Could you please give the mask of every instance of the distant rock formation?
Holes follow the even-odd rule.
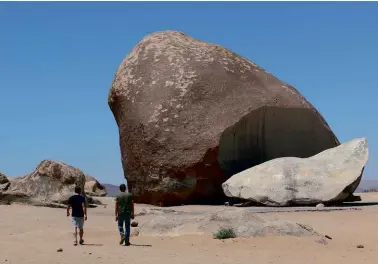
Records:
[[[4,174],[0,173],[0,192],[6,191],[9,187],[10,186],[10,182],[6,176]]]
[[[234,174],[272,159],[289,156],[307,158],[327,149],[339,145],[339,141],[321,115],[295,88],[281,81],[254,63],[221,46],[199,41],[183,33],[174,31],[152,33],[139,42],[120,65],[113,81],[108,98],[108,102],[119,128],[120,144],[124,173],[135,196],[137,202],[161,205],[174,205],[186,203],[207,203],[218,202],[225,198],[220,185]]]
[[[233,176],[222,185],[225,194],[229,197],[235,197],[260,203],[265,205],[272,206],[307,205],[315,205],[321,203],[329,203],[342,202],[348,199],[356,189],[360,182],[364,168],[368,160],[369,153],[367,139],[361,138],[347,142],[337,147],[326,150],[314,156],[303,159],[299,158],[287,157],[271,160],[241,172]]]
[[[107,194],[107,192],[104,186],[99,183],[95,178],[91,176],[86,174],[85,176],[86,180],[85,185],[85,191],[86,195],[94,196],[100,196],[100,197],[108,195]]]
[[[43,160],[32,173],[25,176],[10,179],[10,186],[0,197],[0,203],[8,203],[17,202],[43,206],[56,207],[67,204],[69,197],[74,194],[74,190],[75,186],[80,186],[84,193],[85,179],[85,175],[81,170],[64,163],[50,160]],[[100,203],[100,202],[87,195],[87,200],[89,204]]]
[[[84,173],[80,170],[62,162],[58,162],[50,160],[43,160],[33,172],[23,177],[19,177],[13,181],[10,187],[10,191],[15,191],[24,193],[33,199],[44,202],[66,203],[70,195],[74,193],[75,186],[80,186],[84,192],[85,178]]]

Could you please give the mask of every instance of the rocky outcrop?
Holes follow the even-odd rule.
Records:
[[[345,201],[355,191],[361,180],[364,167],[368,160],[368,145],[366,137],[347,142],[337,147],[326,150],[314,156],[305,159],[290,157],[280,158],[269,161],[239,173],[233,176],[222,185],[225,194],[229,197],[235,197],[256,202],[270,206],[307,205],[315,205],[321,203],[332,203]]]
[[[70,196],[74,194],[74,190],[75,186],[80,186],[84,190],[86,179],[85,175],[81,170],[64,163],[50,160],[43,160],[33,172],[25,176],[20,177],[10,178],[8,187],[6,191],[0,192],[0,204],[10,204],[14,202],[38,206],[42,206],[60,208],[64,208],[67,203]],[[86,195],[88,206],[94,208],[102,202],[88,195]]]
[[[281,81],[254,63],[223,47],[197,40],[183,33],[174,31],[163,31],[146,36],[131,52],[120,65],[112,83],[108,99],[109,104],[119,128],[120,146],[124,171],[129,185],[133,187],[133,192],[137,202],[165,205],[188,203],[210,203],[225,198],[220,185],[234,174],[272,159],[289,156],[305,158],[340,144],[319,112],[293,87]]]
[[[0,192],[6,191],[9,187],[10,186],[10,182],[6,176],[4,174],[0,173]]]
[[[34,204],[39,202],[34,200],[33,200],[26,194],[22,192],[14,191],[9,191],[1,192],[0,190],[0,205],[9,205],[15,202],[25,204]]]
[[[264,236],[317,236],[321,236],[310,227],[290,221],[284,221],[271,216],[257,214],[246,208],[228,208],[226,209],[219,209],[214,212],[181,212],[175,211],[155,214],[145,222],[141,218],[142,223],[138,229],[138,235],[143,236],[163,236],[198,235],[205,234],[209,235],[214,234],[221,229],[232,229],[237,237]]]
[[[23,199],[29,198],[31,205],[35,202],[42,203],[55,203],[66,204],[70,195],[74,193],[75,186],[80,186],[84,191],[85,177],[84,173],[80,170],[64,163],[50,160],[43,160],[33,172],[25,176],[12,179],[10,187],[7,192],[8,197],[15,193],[22,194]],[[21,196],[19,195],[15,197]]]
[[[108,195],[107,194],[107,192],[104,186],[99,183],[94,177],[87,175],[85,175],[86,180],[85,185],[85,191],[86,195],[95,196],[100,196],[100,197]]]

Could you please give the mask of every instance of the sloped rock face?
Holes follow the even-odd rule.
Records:
[[[12,182],[8,192],[18,193],[22,193],[31,199],[39,202],[54,203],[67,203],[69,196],[73,194],[75,186],[80,186],[84,192],[85,178],[84,173],[80,170],[64,163],[50,160],[44,160],[39,165],[31,174],[12,180]]]
[[[310,227],[290,221],[285,221],[269,216],[255,213],[245,208],[228,208],[206,213],[200,212],[174,212],[157,214],[147,221],[141,224],[139,231],[139,235],[144,236],[174,236],[198,234],[214,234],[221,229],[233,229],[236,236],[241,237],[281,236],[313,236],[318,237],[320,235]]]
[[[10,185],[10,181],[8,179],[4,174],[0,173],[0,192],[5,191],[8,189]]]
[[[107,195],[107,192],[104,186],[99,183],[94,177],[87,175],[85,175],[86,180],[85,185],[85,191],[86,195],[94,196],[98,196],[102,197]]]
[[[337,147],[326,150],[314,156],[302,159],[300,158],[288,157],[271,160],[241,172],[233,176],[222,185],[225,194],[229,197],[235,197],[256,202],[270,206],[307,205],[313,205],[321,203],[343,202],[355,191],[361,180],[363,170],[368,160],[368,145],[366,137],[347,142]]]
[[[152,34],[144,38],[121,63],[116,74],[109,94],[108,101],[119,128],[121,156],[124,170],[129,186],[132,186],[136,201],[159,205],[170,205],[186,203],[205,203],[218,202],[225,197],[220,185],[235,173],[272,159],[285,156],[308,157],[339,144],[337,139],[325,121],[315,108],[293,87],[281,81],[254,63],[220,46],[196,40],[180,32],[172,31],[165,31]]]

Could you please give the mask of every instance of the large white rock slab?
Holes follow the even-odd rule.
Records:
[[[307,158],[284,157],[268,161],[234,175],[221,185],[226,196],[240,198],[271,206],[308,205],[322,203],[341,201],[345,200],[357,188],[362,176],[363,170],[368,160],[368,143],[366,138],[358,138],[322,152],[314,156]]]

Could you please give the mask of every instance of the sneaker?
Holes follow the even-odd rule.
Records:
[[[80,245],[83,245],[84,244],[84,240],[82,239],[79,241]]]
[[[121,246],[123,244],[125,240],[125,235],[124,237],[122,234],[121,239],[119,243]]]
[[[130,246],[132,244],[129,242],[125,242],[125,246]]]

